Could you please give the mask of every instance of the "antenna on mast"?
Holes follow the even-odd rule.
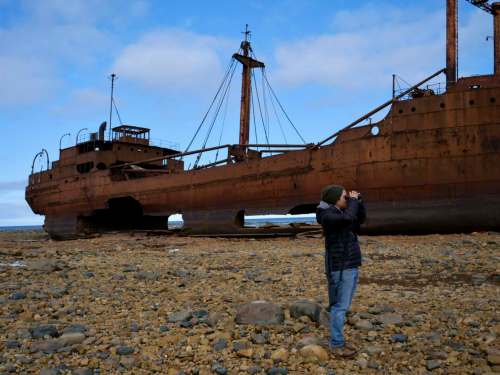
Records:
[[[114,87],[114,83],[116,78],[117,78],[116,74],[112,73],[110,76],[111,82],[111,90],[110,101],[109,120],[109,138],[111,142],[112,138],[111,140],[112,129],[112,113],[114,98],[113,99]]]

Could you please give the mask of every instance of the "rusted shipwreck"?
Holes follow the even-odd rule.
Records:
[[[245,39],[238,53],[232,57],[243,66],[239,143],[184,152],[149,144],[149,129],[132,126],[113,127],[112,136],[106,139],[104,125],[88,141],[60,150],[60,158],[43,171],[31,173],[25,197],[34,212],[45,216],[45,229],[53,238],[69,238],[109,229],[167,229],[167,218],[174,213],[183,213],[184,230],[193,233],[246,233],[250,230],[244,227],[244,215],[275,213],[314,213],[321,188],[329,183],[337,183],[363,192],[370,213],[364,231],[371,233],[403,233],[499,230],[500,224],[500,4],[478,0],[469,2],[491,13],[494,21],[494,74],[457,78],[457,0],[447,0],[446,68],[423,80],[319,143],[292,145],[249,144],[252,69],[264,67],[263,63],[253,58],[249,41]],[[227,158],[221,161],[185,169],[183,157],[213,151],[227,150]],[[441,93],[426,89],[424,84],[443,72],[446,76],[446,91]],[[362,125],[366,119],[386,107],[391,108],[384,119],[377,123]]]

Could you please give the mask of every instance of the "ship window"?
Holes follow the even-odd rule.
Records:
[[[52,179],[53,177],[53,175],[51,174],[49,174],[49,179]]]
[[[491,103],[495,103],[496,101],[495,97],[491,97],[490,100]]]
[[[130,148],[130,151],[134,151],[134,148]]]
[[[97,169],[100,170],[105,170],[107,168],[105,163],[101,162],[99,162],[96,166]]]
[[[156,155],[160,155],[160,153],[158,152],[156,152]]]
[[[413,106],[411,109],[412,112],[415,112],[416,110],[415,106],[414,108]]]
[[[82,163],[77,165],[76,168],[79,173],[88,173],[94,166],[94,164],[91,160],[90,162]]]
[[[117,149],[120,150],[121,150],[121,147],[118,146]]]
[[[373,136],[377,136],[380,132],[380,130],[378,126],[372,126],[371,129],[371,133]]]
[[[445,108],[445,103],[440,103],[440,108]]]
[[[475,103],[475,101],[474,100],[470,100],[469,103],[470,105],[474,105]]]
[[[398,113],[399,111],[399,114],[402,114],[403,113],[403,109],[399,109]]]

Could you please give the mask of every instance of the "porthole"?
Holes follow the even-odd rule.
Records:
[[[413,106],[411,109],[412,112],[415,112],[416,110],[415,106],[414,108]]]
[[[130,151],[134,151],[134,148],[130,148]]]
[[[475,101],[474,100],[470,100],[469,103],[470,105],[474,105],[475,103]]]
[[[403,113],[403,109],[399,109],[398,113],[401,114]]]
[[[373,136],[377,136],[380,132],[380,130],[378,126],[372,126],[371,129],[371,133]]]
[[[495,97],[491,97],[490,99],[490,103],[495,103],[496,101]]]
[[[117,150],[121,150],[121,147],[117,147]]]
[[[440,108],[445,108],[445,103],[440,103]]]

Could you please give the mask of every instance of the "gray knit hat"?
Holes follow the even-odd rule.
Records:
[[[329,185],[322,189],[321,194],[321,200],[326,202],[330,204],[335,204],[339,200],[341,196],[343,191],[345,190],[343,186],[337,185]]]

